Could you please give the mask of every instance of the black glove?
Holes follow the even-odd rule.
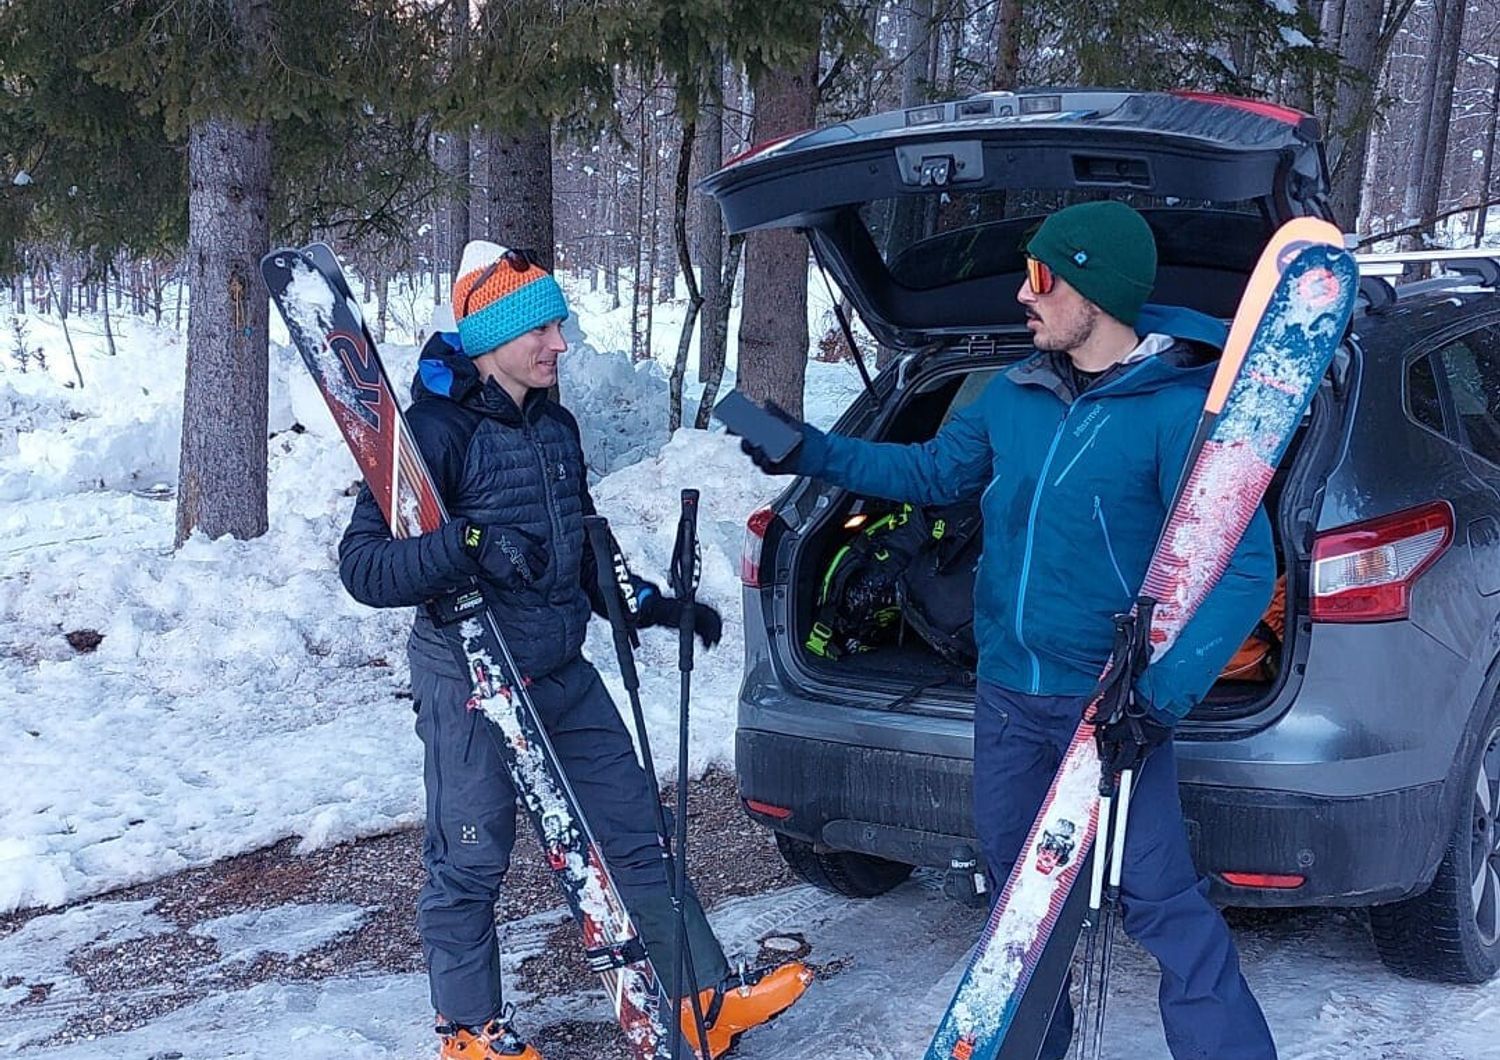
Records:
[[[771,475],[783,475],[796,474],[796,464],[801,445],[794,447],[788,455],[778,461],[770,459],[762,447],[753,443],[748,439],[741,439],[741,448],[762,472]],[[764,405],[765,410],[801,434],[805,434],[805,424],[781,408],[776,402],[769,400]]]
[[[637,615],[640,627],[663,627],[678,628],[680,622],[683,605],[677,598],[665,595],[655,583],[637,579],[636,586]],[[694,630],[705,648],[712,648],[722,639],[722,619],[718,611],[709,605],[695,600],[694,609]]]
[[[1096,726],[1094,734],[1103,770],[1109,774],[1118,774],[1126,770],[1137,770],[1141,764],[1156,747],[1172,738],[1173,728],[1157,720],[1142,701],[1132,692],[1124,708],[1101,720],[1095,717],[1097,708],[1088,718]]]
[[[548,563],[548,552],[543,542],[523,531],[504,526],[469,523],[462,529],[460,537],[464,551],[475,564],[480,575],[503,588],[518,589],[532,585],[540,578]]]

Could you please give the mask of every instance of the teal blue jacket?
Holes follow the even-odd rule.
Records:
[[[807,428],[795,469],[862,494],[918,504],[949,504],[982,492],[983,552],[974,591],[978,676],[1013,691],[1037,695],[1084,695],[1093,689],[1111,650],[1114,615],[1129,610],[1142,581],[1188,454],[1215,367],[1180,341],[1160,353],[1117,367],[1077,398],[1050,354],[1038,354],[996,377],[973,404],[957,412],[930,442],[908,445],[870,442]],[[1260,509],[1220,581],[1171,649],[1149,667],[1137,685],[1161,721],[1174,724],[1198,702],[1259,619],[1271,597],[1276,571],[1269,521]]]

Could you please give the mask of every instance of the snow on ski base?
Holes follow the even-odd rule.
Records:
[[[58,1047],[28,1045],[58,1023],[83,988],[66,968],[69,951],[154,930],[148,902],[91,904],[38,918],[24,931],[0,941],[0,973],[36,962],[57,977],[60,996],[42,1013],[0,1008],[0,1049],[36,1060],[115,1060],[170,1056],[177,1060],[291,1057],[337,1060],[426,1060],[434,1051],[424,975],[344,976],[314,983],[271,983],[211,997],[133,1031]],[[968,944],[982,928],[983,914],[942,898],[937,874],[920,873],[913,881],[878,899],[854,902],[800,887],[728,901],[709,918],[731,952],[753,952],[755,941],[774,932],[799,931],[813,947],[810,960],[834,972],[814,983],[803,1000],[773,1023],[741,1039],[736,1060],[805,1060],[833,1055],[845,1060],[907,1060],[920,1055],[968,959]],[[1380,966],[1361,916],[1333,910],[1257,916],[1253,927],[1236,921],[1245,974],[1263,1005],[1283,1060],[1483,1060],[1499,1057],[1500,983],[1464,988],[1399,979]],[[1170,1060],[1155,1008],[1156,969],[1148,955],[1122,937],[1115,949],[1104,1053],[1107,1060]],[[528,998],[510,989],[524,1031],[570,1019],[612,1025],[613,1014],[601,991],[562,997]],[[522,958],[534,954],[563,914],[554,910],[505,927],[506,977]],[[284,939],[311,939],[296,928],[332,913],[335,907],[310,906],[301,914],[283,910]]]

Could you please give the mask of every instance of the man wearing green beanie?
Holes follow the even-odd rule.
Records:
[[[931,441],[908,445],[877,444],[800,425],[802,443],[778,462],[748,440],[741,445],[764,472],[814,476],[867,496],[920,505],[947,505],[978,496],[984,520],[983,552],[976,578],[974,627],[979,653],[974,740],[974,822],[995,895],[1006,880],[1112,648],[1113,616],[1131,609],[1191,448],[1218,350],[1174,335],[1202,335],[1202,314],[1144,305],[1156,281],[1157,249],[1145,218],[1121,202],[1099,201],[1069,207],[1046,218],[1026,244],[1026,274],[1017,293],[1036,352],[996,375],[976,402],[955,412]],[[1270,600],[1276,569],[1269,523],[1263,510],[1257,514],[1220,581],[1170,651],[1150,663],[1133,686],[1141,722],[1101,723],[1095,730],[1103,761],[1136,771],[1123,863],[1123,920],[1126,931],[1157,959],[1161,971],[1160,1006],[1166,1039],[1175,1060],[1275,1060],[1275,1046],[1261,1011],[1240,971],[1235,945],[1190,857],[1171,739],[1175,725],[1200,700]],[[1074,1014],[1065,989],[1051,1023],[1041,1060],[1059,1060],[1067,1054]]]

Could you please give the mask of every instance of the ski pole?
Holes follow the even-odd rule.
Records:
[[[656,808],[658,835],[670,898],[675,912],[680,909],[679,895],[674,886],[673,857],[668,841],[667,823],[639,693],[640,683],[632,646],[633,628],[626,616],[627,607],[632,617],[635,613],[635,596],[628,569],[609,529],[607,520],[600,516],[585,516],[586,533],[595,556],[598,585],[603,596],[622,677],[631,706],[649,789]],[[680,985],[675,968],[672,983],[673,1016],[671,1022],[674,1060],[682,1038],[680,1016],[682,998],[678,990]],[[691,954],[681,954],[679,949],[678,968],[686,959],[691,977]],[[707,1041],[700,1015],[698,1029],[700,1046]],[[696,1001],[695,993],[695,1016],[701,1007]]]
[[[690,689],[694,650],[696,593],[701,571],[697,534],[699,490],[683,489],[681,495],[681,511],[670,573],[674,594],[682,605],[679,626],[680,705],[676,801],[676,864],[677,878],[674,890],[677,902],[676,948],[684,959],[674,971],[674,978],[684,967],[691,982],[691,997],[700,1048],[708,1052],[701,1006],[686,936],[687,878],[687,848],[689,720]]]
[[[1118,784],[1111,774],[1106,773],[1101,775],[1100,792],[1101,796],[1097,816],[1096,834],[1092,850],[1091,875],[1087,917],[1083,977],[1079,1010],[1080,1044],[1078,1055],[1082,1060],[1089,1058],[1089,1018],[1095,971],[1096,945],[1099,933],[1103,884],[1109,853],[1108,847],[1111,822],[1111,809]]]
[[[1095,1012],[1093,1039],[1093,1060],[1098,1060],[1102,1055],[1102,1035],[1105,1018],[1109,974],[1111,965],[1115,922],[1120,899],[1120,886],[1133,774],[1133,770],[1124,770],[1119,777],[1119,793],[1115,808],[1115,818],[1111,831],[1111,863],[1109,869],[1109,884],[1104,901],[1097,1006]]]

